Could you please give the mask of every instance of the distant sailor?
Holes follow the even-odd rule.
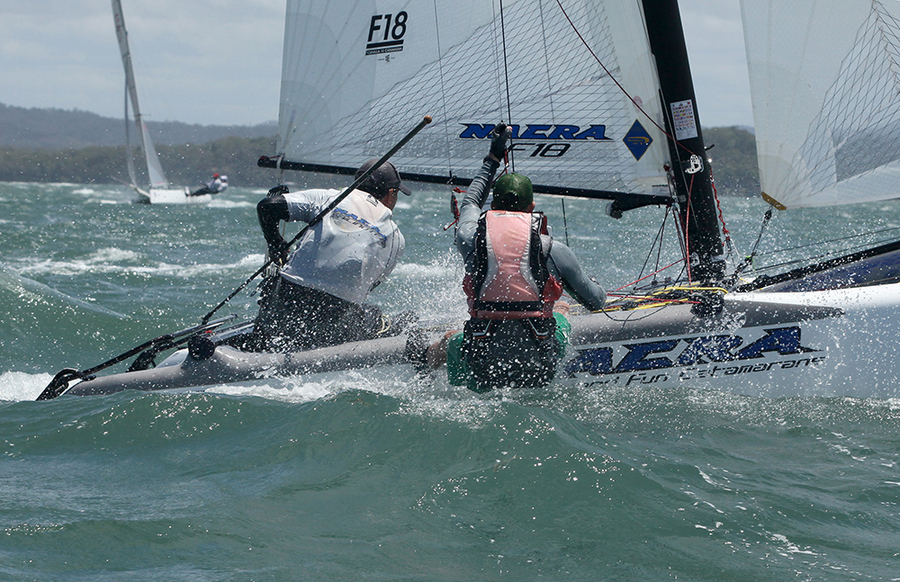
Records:
[[[604,290],[584,274],[573,252],[566,245],[551,239],[544,214],[535,211],[531,180],[519,174],[505,174],[494,183],[491,209],[482,213],[493,177],[506,151],[506,143],[511,134],[510,128],[501,124],[494,130],[490,151],[460,205],[456,245],[465,262],[464,289],[468,299],[470,317],[462,332],[451,332],[420,356],[432,367],[437,367],[446,359],[450,384],[465,385],[477,392],[486,392],[497,387],[539,387],[547,384],[554,378],[557,364],[567,345],[571,327],[566,317],[569,305],[557,302],[563,290],[592,312],[603,308],[606,297]]]
[[[371,291],[389,276],[403,252],[405,245],[404,237],[392,219],[399,192],[410,195],[410,189],[402,183],[398,171],[390,162],[386,162],[302,237],[292,254],[279,231],[280,221],[312,221],[340,194],[339,190],[314,189],[293,193],[277,193],[260,201],[257,207],[259,222],[268,245],[269,256],[281,267],[280,274],[271,280],[269,289],[264,292],[250,342],[240,347],[261,351],[296,351],[399,333],[399,321],[392,325],[377,306],[364,303]],[[371,159],[357,170],[357,178],[369,169],[377,160]]]
[[[190,196],[197,196],[207,194],[217,194],[222,192],[228,188],[228,180],[227,176],[214,173],[212,178],[206,185],[195,191],[191,192]]]

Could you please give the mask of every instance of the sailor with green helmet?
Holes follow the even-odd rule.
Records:
[[[497,387],[533,387],[546,385],[554,378],[557,363],[566,347],[570,326],[564,314],[569,306],[556,303],[564,289],[578,302],[593,311],[603,308],[606,296],[604,290],[584,274],[574,254],[567,246],[551,238],[544,215],[534,211],[533,188],[529,178],[518,174],[505,174],[495,182],[490,210],[482,212],[493,177],[505,152],[511,129],[501,124],[494,130],[490,152],[460,205],[459,224],[456,234],[456,246],[466,262],[464,286],[468,299],[470,317],[462,332],[451,333],[426,351],[426,360],[433,367],[438,367],[446,355],[450,384],[467,386],[478,393]]]

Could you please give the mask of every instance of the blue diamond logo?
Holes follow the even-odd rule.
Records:
[[[653,140],[648,133],[636,119],[632,126],[623,138],[623,142],[637,160],[639,160],[649,148]]]

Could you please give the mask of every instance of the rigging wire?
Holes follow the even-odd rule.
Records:
[[[721,225],[725,243],[732,250],[734,250],[733,240],[732,242],[731,234],[726,225],[717,189],[714,178],[711,164],[709,164],[710,182],[714,197],[718,214],[719,221]]]
[[[668,207],[659,231],[641,271],[643,273],[653,253],[653,249],[659,241],[656,263],[658,268],[661,259],[662,247],[662,238],[669,210],[673,212],[677,232],[685,235],[676,237],[682,248],[683,258],[636,281],[629,285],[636,285],[639,281],[652,276],[681,262],[684,264],[682,274],[686,271],[689,283],[691,279],[690,271],[689,248],[687,239],[687,224],[690,218],[690,196],[695,176],[691,175],[691,179],[687,185],[687,209],[685,217],[685,224],[681,224],[674,208]],[[623,94],[627,97],[649,122],[678,147],[674,149],[678,164],[682,161],[679,148],[694,156],[694,152],[679,142],[647,113],[636,99],[631,96],[628,92],[606,67],[586,41],[562,5],[561,0],[556,0],[557,5],[574,32],[594,59]],[[512,126],[511,98],[507,47],[503,0],[499,0],[503,72],[503,79],[506,95],[506,105],[509,122]],[[511,151],[507,151],[504,161],[506,166],[501,174],[514,170],[514,159]],[[565,201],[562,199],[562,207],[566,244],[569,244]],[[719,205],[719,216],[724,228],[724,219]],[[671,186],[671,169],[667,167]]]
[[[499,4],[500,10],[500,16],[501,36],[504,71],[503,69],[506,96],[507,114],[509,119],[508,123],[512,126],[511,99],[509,81],[509,70],[507,56],[508,56],[506,43],[503,1],[500,0]],[[515,173],[514,157],[511,153],[511,149],[508,149],[505,156],[512,169],[511,171]]]
[[[684,262],[684,259],[682,258],[664,267],[658,269],[632,282],[615,289],[616,292],[629,287],[635,288],[635,286],[642,281],[648,278],[656,275],[680,263]]]
[[[654,126],[676,146],[672,149],[677,160],[672,160],[679,164],[679,172],[683,167],[680,151],[684,150],[692,156],[697,156],[701,161],[706,159],[704,151],[699,154],[692,151],[672,135],[644,110],[643,106],[632,96],[605,65],[593,50],[576,26],[563,6],[561,0],[556,0],[558,7],[574,32],[589,53],[606,74],[619,89],[632,103],[639,112],[645,117],[648,122]],[[688,218],[690,213],[691,201],[690,201],[693,181],[693,174],[690,183],[686,184],[687,194],[685,223],[680,230],[684,237],[679,237],[682,242],[685,255],[689,282],[691,278],[689,251],[687,237]],[[725,241],[729,248],[736,253],[724,220],[720,203],[712,176],[712,172],[710,167],[710,176],[715,202],[718,209],[719,220],[722,225]],[[664,112],[667,116],[671,112]]]
[[[666,212],[662,221],[659,229],[653,241],[639,273],[639,279],[630,284],[620,287],[617,291],[630,285],[634,285],[639,282],[659,272],[658,270],[651,273],[645,277],[642,276],[652,256],[655,247],[657,249],[656,268],[659,268],[660,257],[662,250],[662,245],[663,235],[668,216],[668,212]]]
[[[688,226],[690,222],[690,212],[692,208],[691,200],[691,196],[693,185],[694,176],[691,175],[690,183],[687,186],[687,202],[685,205],[685,220],[684,228],[682,233],[684,242],[685,256],[686,260],[685,263],[687,271],[687,276],[688,282],[692,282],[690,249],[690,241],[688,235]]]
[[[900,230],[899,226],[890,228],[842,237],[824,240],[813,243],[780,249],[776,251],[771,251],[764,253],[760,253],[759,256],[764,256],[788,251],[805,249],[811,247],[817,247],[827,243],[833,243],[848,240],[856,239],[864,237],[869,237],[873,235]]]
[[[758,247],[762,239],[764,233],[773,214],[773,207],[771,206],[766,210],[759,234],[748,256],[744,260],[743,262],[736,267],[732,275],[732,284],[736,282],[741,272],[752,265],[753,260],[756,256]]]
[[[433,1],[433,9],[435,21],[435,40],[437,47],[437,53],[439,56],[436,61],[438,69],[439,82],[440,86],[440,107],[443,112],[443,117],[447,119],[447,101],[445,95],[444,59],[442,57],[443,53],[441,47],[441,35],[440,37],[441,28],[438,22],[438,15],[437,0]],[[449,132],[445,129],[443,133],[445,144],[446,158],[448,174],[452,179],[453,173],[451,156],[450,137]]]
[[[860,249],[868,249],[874,244],[876,246],[897,241],[894,239],[884,239],[882,240],[863,243],[838,250],[825,252],[818,255],[792,260],[782,261],[782,262],[755,268],[754,270],[758,272],[770,270],[770,269],[805,263],[809,263],[832,257],[843,255],[843,254]]]
[[[599,58],[590,46],[569,16],[562,4],[561,0],[555,0],[565,18],[576,35],[594,59],[607,75],[619,89],[645,117],[649,123],[656,127],[662,134],[669,138],[672,142],[692,155],[697,155],[677,140],[668,132],[649,114],[644,110],[642,106],[625,88]]]
[[[858,250],[869,248],[873,245],[880,245],[895,241],[895,239],[872,240],[873,235],[894,232],[900,229],[900,227],[893,227],[870,232],[823,240],[813,243],[780,249],[773,251],[758,253],[757,249],[773,213],[771,206],[766,212],[758,237],[750,253],[735,271],[732,277],[735,282],[739,274],[748,267],[752,267],[755,272],[760,273],[774,269],[778,269],[795,265],[809,264]],[[793,251],[846,241],[864,239],[866,240],[853,245],[845,245],[838,249],[822,252],[818,254],[797,259],[783,261],[759,267],[752,266],[753,258],[759,257],[783,254],[789,251]]]

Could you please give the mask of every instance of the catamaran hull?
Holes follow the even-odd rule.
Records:
[[[900,283],[859,288],[801,293],[740,293],[726,296],[719,312],[700,314],[696,306],[681,304],[642,310],[572,315],[571,353],[561,365],[556,381],[608,389],[643,390],[686,386],[718,390],[759,397],[845,396],[867,398],[900,397],[897,367],[890,364],[900,330]],[[399,336],[293,353],[275,354],[242,352],[226,346],[218,346],[210,359],[194,360],[185,349],[178,351],[156,368],[101,377],[76,384],[66,392],[71,395],[109,394],[125,390],[152,390],[199,389],[210,386],[289,376],[307,376],[344,370],[408,364],[405,336]]]
[[[293,353],[246,353],[228,346],[217,346],[211,357],[197,360],[191,357],[186,349],[179,350],[155,368],[100,377],[74,385],[66,394],[79,396],[114,393],[129,389],[148,391],[184,389],[251,381],[274,377],[305,376],[350,369],[360,369],[408,363],[405,355],[406,341],[403,335]]]
[[[597,326],[580,324],[578,318],[573,318],[573,344],[577,345],[575,356],[566,362],[560,374],[591,386],[630,389],[675,387],[681,385],[713,389],[759,397],[833,397],[888,398],[900,396],[900,368],[890,364],[900,333],[900,283],[868,287],[803,293],[745,293],[726,296],[722,312],[713,316],[695,316],[687,305],[659,308],[650,313],[632,312],[627,315],[631,322]]]
[[[140,190],[136,190],[137,197],[135,201],[139,203],[154,204],[202,204],[210,202],[213,197],[209,194],[191,196],[189,188],[160,189],[152,188],[148,191]]]

